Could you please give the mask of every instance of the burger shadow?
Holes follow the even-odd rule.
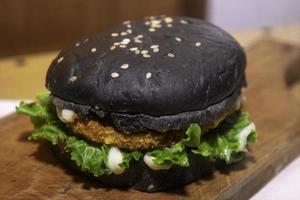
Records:
[[[251,150],[248,150],[250,151],[246,154],[244,159],[238,162],[227,165],[224,163],[218,166],[217,165],[217,170],[222,174],[229,176],[232,173],[243,170],[247,169],[248,165],[251,164],[255,164],[256,162],[256,161],[255,157],[251,154]]]
[[[126,187],[119,187],[117,188],[112,186],[104,185],[100,183],[93,177],[89,178],[88,176],[80,175],[79,173],[72,170],[70,170],[69,173],[72,171],[73,171],[72,177],[73,176],[74,183],[75,182],[79,184],[82,184],[82,189],[87,190],[96,189],[100,189],[106,191],[119,191],[119,192],[123,191],[123,192],[131,190],[130,188]],[[73,174],[75,174],[76,172],[76,175]]]
[[[210,181],[214,179],[214,173],[212,172],[207,174],[206,174],[201,177],[197,180],[185,186],[181,186],[181,187],[169,190],[163,192],[161,193],[169,194],[173,194],[178,195],[182,197],[190,197],[194,195],[192,195],[193,191],[189,190],[188,186],[189,187],[197,186],[197,187],[201,186],[205,184],[205,182]]]
[[[231,173],[234,173],[238,171],[245,170],[248,166],[250,164],[256,163],[256,160],[254,156],[250,154],[251,152],[251,148],[248,153],[243,160],[239,161],[239,162],[228,165],[223,162],[218,163],[215,167],[215,170],[209,173],[204,175],[197,180],[184,187],[178,188],[171,190],[163,192],[169,194],[174,194],[179,195],[184,197],[188,197],[192,194],[194,190],[193,186],[197,186],[197,190],[202,186],[213,180],[217,174],[218,173],[222,174],[223,175],[230,176]],[[192,189],[188,189],[187,187],[192,187]]]
[[[24,132],[19,136],[18,141],[26,143],[29,143],[37,145],[37,149],[32,153],[31,152],[30,156],[38,161],[46,163],[54,166],[58,166],[59,164],[59,162],[57,158],[53,153],[51,149],[51,145],[46,141],[42,140],[29,140],[28,137],[29,136],[31,132],[29,130],[28,132]]]
[[[31,131],[26,131],[24,132],[23,132],[19,135],[18,140],[20,142],[28,142],[28,140],[29,142],[28,137],[31,133]]]

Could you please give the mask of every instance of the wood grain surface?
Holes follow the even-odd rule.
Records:
[[[4,200],[11,199],[22,199],[31,200],[43,199],[60,200],[65,199],[69,200],[98,199],[123,199],[129,200],[141,199],[145,200],[154,199],[247,199],[260,188],[296,156],[300,154],[300,118],[299,105],[291,89],[294,83],[300,80],[300,74],[293,82],[288,84],[289,76],[295,76],[295,70],[289,70],[291,65],[300,55],[299,49],[289,45],[277,43],[270,40],[262,40],[248,49],[248,66],[247,73],[249,85],[247,92],[248,99],[245,104],[251,115],[251,120],[255,122],[259,136],[257,143],[251,146],[248,156],[243,162],[229,166],[203,178],[185,187],[170,191],[150,194],[132,190],[122,190],[103,187],[97,183],[75,174],[68,169],[62,166],[46,143],[42,142],[31,142],[27,141],[28,132],[32,130],[29,120],[22,116],[12,115],[0,121],[0,199]],[[296,70],[299,74],[300,64]]]

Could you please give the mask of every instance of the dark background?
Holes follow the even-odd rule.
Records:
[[[115,25],[123,21],[128,20],[141,19],[145,16],[166,14],[167,15],[182,15],[203,18],[205,5],[204,0],[53,0],[49,1],[43,0],[0,0],[0,57],[50,50],[59,49],[67,44],[111,26]]]

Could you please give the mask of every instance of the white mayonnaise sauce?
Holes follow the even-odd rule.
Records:
[[[143,159],[147,166],[153,170],[163,170],[170,169],[171,166],[163,164],[164,165],[159,165],[154,163],[153,159],[155,158],[151,156],[150,156],[146,154],[145,154],[143,158]]]
[[[119,164],[121,164],[123,161],[123,155],[121,151],[116,147],[111,147],[108,154],[108,160],[107,164],[109,169],[115,174],[122,174],[124,172],[125,168],[120,167]]]
[[[238,151],[245,151],[245,148],[247,144],[247,139],[248,137],[251,132],[256,130],[255,125],[254,123],[250,123],[248,126],[241,130],[237,136],[239,140],[241,143],[239,148]]]
[[[74,122],[74,121],[76,117],[76,113],[74,111],[67,109],[61,109],[63,110],[57,109],[57,115],[61,121],[66,123],[70,123]]]

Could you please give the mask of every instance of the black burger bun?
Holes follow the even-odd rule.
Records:
[[[108,117],[117,129],[126,132],[136,132],[148,130],[163,132],[174,130],[184,129],[192,122],[202,124],[226,111],[238,98],[241,88],[246,85],[245,76],[246,57],[242,48],[231,36],[221,29],[207,22],[197,19],[185,17],[157,17],[141,21],[128,22],[77,42],[62,50],[48,69],[46,80],[46,86],[57,99],[57,105],[64,107],[68,107],[78,111],[82,115],[96,114],[100,117]]]

